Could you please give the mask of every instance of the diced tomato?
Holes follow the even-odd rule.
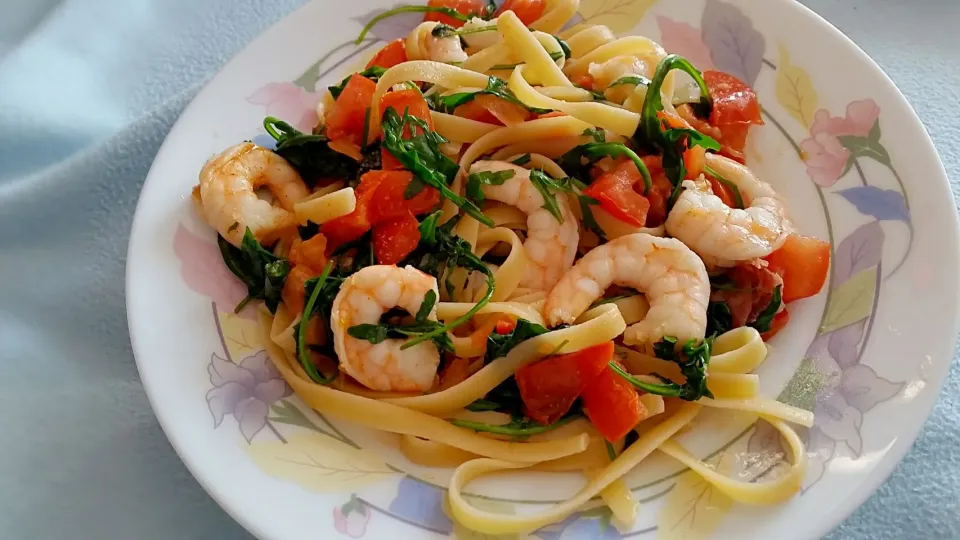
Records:
[[[326,246],[327,242],[325,236],[321,234],[317,234],[307,240],[300,242],[295,242],[291,247],[288,258],[293,266],[306,265],[318,273],[320,273],[326,265],[328,261],[326,254]]]
[[[469,16],[479,16],[483,15],[488,5],[486,0],[429,0],[427,5],[431,7],[443,7],[450,8],[461,14]],[[436,21],[457,28],[462,27],[465,22],[434,11],[425,15],[424,21]]]
[[[407,111],[410,116],[419,118],[425,121],[432,131],[433,129],[433,121],[431,116],[429,107],[423,96],[418,90],[410,89],[387,92],[382,98],[379,105],[379,111],[381,119],[386,108],[391,107],[402,117]],[[404,138],[408,138],[410,133],[405,133]]]
[[[571,82],[577,86],[590,90],[592,90],[595,82],[592,76],[588,73],[583,74],[572,78]]]
[[[505,125],[497,117],[492,114],[488,108],[485,107],[475,99],[457,107],[453,112],[454,116],[460,117],[480,122],[497,125]]]
[[[496,13],[496,17],[508,10],[514,12],[524,25],[530,25],[543,15],[546,5],[545,0],[506,0]]]
[[[403,170],[397,171],[371,171],[365,174],[363,178],[376,177],[376,189],[370,200],[369,209],[369,218],[371,225],[409,213],[415,216],[433,209],[440,201],[440,194],[434,187],[426,186],[416,195],[408,200],[404,195],[407,187],[413,179],[413,173]]]
[[[692,148],[688,148],[683,154],[684,165],[687,173],[686,176],[687,179],[695,179],[699,177],[705,165],[706,149],[700,146],[695,146]]]
[[[650,203],[650,209],[648,210],[645,227],[656,227],[661,225],[665,221],[667,214],[667,204],[673,190],[673,186],[667,177],[665,172],[662,167],[659,156],[645,156],[643,160],[651,175],[652,185],[650,192],[645,196]],[[643,190],[643,185],[641,181],[633,187],[639,192]]]
[[[524,122],[531,116],[530,112],[522,106],[512,103],[495,96],[483,94],[460,106],[454,111],[454,115],[482,122],[500,125],[512,125]]]
[[[305,287],[306,281],[318,275],[322,272],[315,271],[310,267],[306,265],[295,265],[288,274],[281,291],[281,298],[289,311],[293,314],[301,313],[303,309],[305,298]]]
[[[362,177],[359,185],[355,188],[356,204],[355,210],[350,214],[336,218],[321,225],[320,232],[327,238],[327,249],[328,253],[345,243],[355,240],[369,231],[372,225],[369,214],[373,197],[381,180],[379,175],[368,173]]]
[[[572,353],[553,356],[522,368],[516,372],[515,377],[525,408],[526,415],[544,425],[552,424],[564,416],[587,385],[591,383],[604,369],[613,356],[614,346],[612,342],[607,342]]]
[[[367,107],[371,106],[372,100],[377,84],[367,78],[355,73],[348,82],[334,104],[327,113],[325,118],[326,134],[331,140],[346,139],[357,145],[362,145],[364,141],[362,141]]]
[[[786,326],[789,321],[789,313],[787,309],[783,309],[775,315],[771,323],[771,327],[768,331],[761,334],[762,341],[767,341],[772,338],[781,330]]]
[[[408,212],[401,216],[379,222],[373,226],[372,239],[374,254],[379,263],[389,265],[396,264],[402,260],[416,248],[420,241],[419,224],[415,217]]]
[[[743,123],[750,124],[763,124],[760,106],[755,92],[747,84],[730,74],[718,71],[704,71],[703,76],[713,101],[713,106],[710,117],[710,123],[718,127],[723,125]]]
[[[509,317],[498,319],[494,327],[494,330],[497,334],[504,335],[511,333],[515,329],[516,325],[516,321]]]
[[[401,162],[385,147],[381,147],[381,168],[386,171],[403,170],[404,168]]]
[[[656,115],[659,120],[669,128],[676,129],[692,129],[691,125],[681,117],[676,114],[664,110],[656,112]]]
[[[733,283],[733,288],[719,289],[712,292],[710,301],[720,301],[726,303],[731,312],[733,328],[741,327],[754,320],[772,301],[775,288],[783,283],[779,276],[767,268],[758,267],[751,264],[740,264],[727,271],[726,275]]]
[[[551,111],[543,114],[537,115],[537,119],[545,119],[549,118],[564,117],[569,115],[561,111]]]
[[[581,395],[586,413],[594,427],[610,442],[615,442],[626,436],[646,415],[646,409],[639,400],[639,396],[635,388],[627,381],[617,374],[611,368],[607,367],[588,384]]]
[[[406,38],[398,38],[387,45],[377,52],[374,56],[368,63],[366,67],[378,66],[384,68],[390,68],[396,65],[407,61],[405,46]]]
[[[724,204],[731,208],[736,207],[736,202],[732,190],[724,184],[712,176],[708,176],[708,178],[711,188],[715,196],[719,197]]]
[[[624,160],[613,169],[605,173],[592,183],[583,193],[599,201],[601,207],[613,216],[631,225],[642,227],[645,223],[650,204],[649,200],[635,191],[634,184],[642,178],[635,164],[629,160]]]
[[[829,269],[831,250],[830,244],[816,238],[794,234],[791,234],[782,247],[765,258],[771,270],[779,274],[783,279],[783,302],[788,302],[813,296],[820,292],[826,280]]]

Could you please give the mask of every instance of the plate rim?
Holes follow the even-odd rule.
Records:
[[[214,483],[192,456],[185,438],[178,436],[172,426],[176,419],[165,411],[156,385],[150,383],[149,371],[142,366],[148,352],[143,351],[137,336],[141,333],[134,314],[139,294],[131,282],[135,279],[131,255],[133,246],[146,226],[142,217],[143,193],[149,184],[159,181],[156,165],[179,140],[179,131],[185,128],[184,119],[198,106],[198,98],[231,67],[289,20],[323,0],[310,0],[277,20],[259,33],[238,51],[209,78],[184,107],[169,130],[152,161],[138,196],[127,246],[124,285],[128,332],[137,369],[147,398],[164,434],[181,461],[207,494],[233,519],[256,538],[274,538],[273,533],[262,526],[264,522],[239,511],[226,487]],[[931,375],[938,380],[925,379],[932,387],[925,398],[928,402],[917,404],[923,420],[904,428],[871,475],[866,478],[824,518],[819,519],[812,530],[818,538],[833,530],[865,503],[890,477],[913,446],[926,425],[941,394],[954,360],[957,342],[956,336],[952,342],[932,343],[938,349],[930,356],[948,359]],[[785,0],[781,9],[798,9],[795,13],[809,18],[854,50],[860,62],[884,78],[901,103],[910,113],[910,121],[923,132],[923,138],[916,142],[927,154],[922,161],[937,164],[939,173],[938,186],[945,189],[956,206],[946,171],[936,146],[913,106],[889,75],[855,42],[830,22],[805,5],[797,1]],[[960,333],[960,299],[952,302],[954,336]],[[960,236],[960,217],[953,211],[949,228],[955,240]],[[947,253],[955,267],[960,267],[960,243]]]

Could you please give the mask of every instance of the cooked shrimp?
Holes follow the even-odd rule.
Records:
[[[378,324],[382,315],[392,308],[399,307],[411,313],[417,313],[428,291],[438,292],[436,279],[411,266],[402,267],[379,265],[364,268],[347,278],[343,283],[333,303],[330,320],[334,339],[334,345],[342,370],[370,389],[382,391],[426,391],[434,385],[439,359],[439,352],[434,342],[426,341],[404,350],[400,349],[406,340],[388,339],[376,344],[350,336],[347,331],[350,327],[362,324]],[[428,320],[436,320],[436,306],[428,316]]]
[[[461,63],[467,60],[468,56],[464,49],[460,37],[456,35],[444,37],[435,36],[432,32],[426,38],[426,49],[430,60],[445,63]]]
[[[563,219],[562,223],[544,208],[544,199],[542,195],[530,180],[530,171],[510,163],[498,161],[482,161],[472,164],[470,174],[481,172],[510,170],[515,174],[500,185],[483,185],[482,190],[487,198],[514,206],[527,215],[527,238],[523,245],[530,263],[519,285],[523,287],[544,290],[550,289],[572,265],[579,240],[578,222],[570,207],[567,197],[562,194],[556,194],[556,201]]]
[[[641,321],[628,327],[624,333],[624,342],[629,345],[651,345],[665,336],[672,336],[683,342],[689,339],[704,339],[706,327],[706,313],[710,292],[709,280],[704,264],[696,254],[678,240],[656,237],[643,233],[636,233],[615,239],[590,251],[574,265],[550,291],[544,308],[548,324],[555,326],[562,323],[573,323],[611,285],[631,287],[645,294],[649,304],[649,311]]]
[[[199,175],[199,185],[194,190],[194,199],[203,218],[233,245],[239,246],[248,227],[259,242],[270,241],[298,225],[292,210],[296,202],[308,196],[309,191],[297,172],[288,162],[274,152],[249,142],[245,142],[231,147],[205,164]],[[256,189],[266,186],[280,207],[258,197]]]
[[[745,166],[728,158],[714,154],[706,154],[706,165],[737,186],[742,196],[745,209],[736,209],[728,207],[704,185],[688,181],[683,182],[684,190],[666,220],[666,229],[669,234],[683,242],[710,263],[720,266],[732,266],[737,262],[764,257],[781,247],[792,230],[792,225],[783,203],[770,185],[760,180]]]

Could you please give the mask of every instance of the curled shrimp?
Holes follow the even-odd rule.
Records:
[[[331,320],[335,351],[340,361],[340,369],[368,388],[381,391],[426,391],[434,385],[440,358],[438,349],[432,341],[425,341],[407,349],[400,349],[406,340],[388,339],[376,344],[349,335],[347,331],[350,327],[362,324],[378,324],[382,315],[392,308],[399,307],[411,313],[417,313],[428,291],[438,292],[437,279],[411,266],[402,268],[390,265],[379,265],[363,268],[344,281],[332,305]],[[437,321],[435,305],[426,319]]]
[[[422,22],[408,35],[406,43],[407,56],[409,60],[430,60],[443,63],[458,64],[467,60],[468,56],[463,47],[460,36],[456,35],[442,36],[433,33],[440,26],[438,22]]]
[[[514,206],[527,215],[527,237],[524,243],[524,248],[530,263],[519,285],[523,287],[544,290],[550,289],[564,274],[572,266],[579,240],[578,222],[570,207],[567,197],[561,194],[556,194],[556,201],[563,219],[559,220],[545,208],[543,196],[530,179],[530,171],[511,163],[499,161],[478,161],[470,167],[470,174],[484,172],[513,171],[514,175],[499,185],[482,185],[481,189],[487,198]]]
[[[645,233],[636,233],[618,238],[591,250],[569,270],[548,294],[544,308],[548,325],[555,326],[562,323],[573,323],[611,285],[631,287],[645,294],[649,304],[649,310],[643,319],[627,328],[624,334],[624,342],[628,345],[649,346],[666,336],[677,337],[681,342],[691,339],[703,339],[706,331],[706,314],[710,293],[709,279],[704,265],[700,258],[679,240],[655,237]]]
[[[235,246],[239,246],[248,227],[259,242],[270,242],[298,225],[292,210],[296,202],[308,196],[309,190],[293,167],[284,159],[272,151],[249,142],[245,142],[228,148],[219,155],[206,162],[199,175],[199,185],[194,188],[193,196],[201,216],[227,240]],[[262,187],[267,188],[280,207],[275,206],[268,201],[260,198],[255,191]]]
[[[731,159],[713,154],[706,154],[706,165],[720,176],[736,185],[742,196],[745,209],[730,208],[711,192],[707,186],[690,181],[682,182],[685,188],[670,213],[665,224],[667,232],[684,243],[710,263],[720,266],[733,266],[736,262],[764,257],[781,247],[792,230],[792,225],[782,201],[769,184],[760,180],[745,166]]]

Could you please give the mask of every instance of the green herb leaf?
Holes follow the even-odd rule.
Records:
[[[622,77],[609,84],[607,88],[609,88],[620,85],[647,86],[651,85],[651,81],[645,77],[636,75],[631,75]]]
[[[782,284],[775,287],[771,301],[764,310],[760,313],[755,321],[750,324],[753,328],[762,333],[770,330],[773,320],[782,303]]]
[[[676,350],[677,338],[672,336],[664,336],[660,341],[654,344],[653,348],[656,357],[666,360],[672,361],[676,360]]]
[[[636,387],[648,393],[670,397],[677,397],[689,401],[695,401],[702,397],[714,397],[707,387],[707,368],[710,358],[712,343],[712,338],[708,338],[699,344],[694,340],[690,340],[682,347],[682,357],[673,359],[679,366],[686,380],[682,385],[672,382],[662,376],[656,375],[663,383],[650,383],[639,379],[629,374],[613,361],[608,364],[615,372]]]
[[[604,157],[618,158],[627,157],[633,161],[644,180],[644,193],[648,194],[652,186],[652,179],[646,166],[638,155],[624,144],[620,143],[593,142],[577,146],[566,153],[559,159],[559,165],[570,174],[579,178],[589,178],[589,169],[597,161]],[[589,134],[584,131],[584,135]]]
[[[668,73],[674,69],[678,69],[687,73],[694,79],[701,91],[701,101],[709,109],[712,105],[710,93],[700,71],[695,68],[688,60],[678,55],[672,54],[663,58],[658,64],[653,79],[649,82],[647,91],[642,109],[640,127],[648,142],[658,146],[662,146],[661,129],[661,123],[656,113],[663,111],[661,91],[662,86]]]
[[[550,190],[551,188],[560,189],[554,180],[539,169],[532,169],[529,177],[531,182],[541,195],[544,200],[543,208],[556,218],[559,223],[563,223],[563,216],[555,195]]]
[[[377,82],[382,75],[387,71],[387,69],[379,66],[371,66],[357,73],[360,75],[369,79],[374,82]],[[346,86],[353,75],[352,74],[342,79],[338,85],[327,87],[335,100],[338,99],[343,90]]]
[[[732,315],[729,306],[726,302],[718,301],[720,302],[709,302],[707,310],[707,322],[706,335],[711,336],[715,336],[720,335],[732,329],[733,324],[732,319]]]
[[[745,208],[744,202],[739,188],[735,183],[724,177],[708,166],[704,166],[704,171],[710,176],[715,178],[725,186],[730,189],[733,195],[736,208],[741,209]]]
[[[491,411],[499,409],[501,405],[493,401],[488,400],[484,399],[478,399],[465,407],[468,411],[476,412]]]
[[[604,440],[606,447],[607,452],[609,457],[611,461],[615,461],[617,456],[616,451],[612,444],[608,441]]]
[[[560,47],[563,54],[564,58],[568,59],[572,57],[572,51],[568,43],[554,34],[554,38],[558,43]]]
[[[374,26],[384,19],[403,13],[439,13],[463,22],[469,21],[470,17],[462,14],[452,8],[444,7],[405,5],[381,13],[373,18],[362,30],[356,39],[355,44],[359,45]]]
[[[606,143],[606,132],[601,128],[595,128],[587,128],[582,134],[583,136],[592,137],[594,140],[594,142],[601,143]]]
[[[352,326],[347,329],[348,335],[357,339],[368,341],[372,344],[379,344],[388,338],[388,329],[385,325],[379,324],[361,324]]]
[[[435,94],[433,100],[429,103],[435,111],[451,114],[460,106],[474,100],[478,95],[491,95],[502,99],[510,103],[523,107],[532,112],[539,114],[544,114],[550,110],[528,107],[523,104],[513,93],[508,87],[507,82],[502,79],[493,76],[489,76],[486,87],[482,90],[474,92],[463,92],[442,96]]]
[[[493,332],[488,336],[485,355],[485,362],[488,363],[500,357],[505,356],[514,348],[521,343],[529,339],[550,332],[547,328],[522,318],[517,321],[515,328],[510,333],[502,335]]]
[[[500,171],[485,171],[469,174],[465,187],[465,191],[467,198],[472,200],[479,205],[483,203],[486,199],[482,189],[482,185],[501,185],[509,179],[513,178],[516,173],[512,170],[504,170]]]
[[[363,151],[363,160],[359,163],[352,158],[329,148],[327,136],[320,134],[305,134],[287,123],[274,117],[266,117],[263,124],[265,129],[276,141],[276,153],[285,159],[296,169],[307,184],[312,186],[319,180],[325,178],[342,178],[355,185],[361,175],[368,171],[381,168],[379,143],[370,146]]]
[[[525,165],[531,161],[531,153],[527,153],[522,155],[515,159],[512,163],[516,165],[521,166]]]
[[[550,431],[574,420],[578,416],[567,416],[550,425],[542,425],[531,419],[513,420],[507,424],[501,425],[495,425],[465,420],[453,419],[449,421],[454,425],[480,432],[485,432],[503,435],[519,437],[525,437]]]
[[[383,144],[392,155],[396,158],[422,182],[439,190],[442,197],[451,201],[471,216],[489,227],[493,227],[493,222],[472,202],[452,191],[448,186],[459,170],[458,165],[443,154],[439,149],[439,145],[448,141],[437,133],[430,130],[428,124],[421,119],[410,115],[406,110],[402,118],[394,108],[388,107],[383,113],[382,126],[384,138]],[[414,135],[406,139],[402,138],[408,126]],[[411,186],[415,183],[411,182],[404,196],[411,196]],[[422,133],[416,134],[417,127]]]
[[[331,290],[328,284],[333,285],[333,296],[339,288],[339,283],[328,279],[333,268],[332,260],[326,266],[319,277],[306,281],[305,288],[309,293],[302,312],[301,319],[296,330],[298,359],[304,370],[312,380],[320,384],[329,385],[338,375],[337,369],[328,377],[323,376],[317,369],[310,356],[310,352],[306,338],[306,328],[311,317],[317,309],[323,296],[330,296]]]
[[[248,296],[234,309],[238,313],[251,299],[263,299],[271,313],[275,313],[280,300],[282,287],[291,268],[288,261],[277,257],[263,247],[256,239],[250,229],[246,228],[240,248],[235,247],[218,235],[218,245],[223,259],[228,269],[247,286]]]
[[[415,320],[419,322],[423,322],[427,320],[427,318],[437,302],[437,293],[431,289],[425,295],[425,297],[418,311],[415,316]]]

